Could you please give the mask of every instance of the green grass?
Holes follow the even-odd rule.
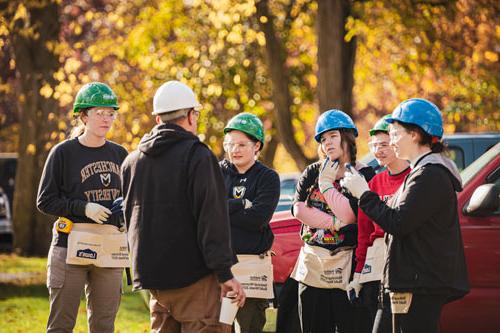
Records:
[[[0,332],[5,333],[19,333],[44,332],[49,311],[48,292],[46,286],[46,258],[29,258],[12,255],[0,255],[0,279],[3,273],[9,273],[9,282],[0,282]],[[134,333],[149,332],[149,313],[145,306],[144,300],[139,293],[132,292],[130,287],[124,282],[125,290],[115,324],[115,333]],[[83,297],[80,306],[74,333],[88,333],[85,301]],[[268,309],[266,313],[267,321],[264,332],[274,332],[276,309]]]
[[[11,255],[0,255],[0,273],[10,273],[10,277],[19,274],[19,278],[10,279],[8,283],[0,283],[0,332],[5,333],[21,333],[44,332],[49,311],[48,292],[46,286],[46,258],[28,258]],[[149,314],[139,294],[131,292],[130,287],[125,286],[125,293],[122,297],[120,308],[115,323],[115,333],[138,332],[149,332]],[[88,333],[85,301],[82,297],[74,333]],[[25,274],[29,272],[34,274]]]

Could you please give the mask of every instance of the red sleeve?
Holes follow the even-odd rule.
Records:
[[[371,219],[360,209],[358,209],[358,242],[356,250],[356,263],[355,272],[359,274],[362,270],[365,262],[366,257],[367,249],[370,245],[370,234],[374,231],[374,227]]]

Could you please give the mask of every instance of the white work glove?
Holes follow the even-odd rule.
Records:
[[[111,214],[111,211],[107,208],[99,204],[91,202],[88,202],[85,207],[85,215],[90,219],[96,222],[96,223],[103,224],[108,218]]]
[[[333,216],[333,228],[335,231],[339,231],[344,225],[342,221],[335,216]]]
[[[358,171],[351,167],[349,167],[344,174],[344,178],[340,182],[341,186],[345,188],[355,197],[359,199],[365,191],[370,191],[368,184],[365,179]]]
[[[339,168],[339,161],[331,161],[328,157],[321,167],[318,179],[318,183],[321,193],[325,193],[329,189],[334,187],[333,184],[336,178]]]
[[[354,273],[354,275],[353,280],[348,284],[347,291],[346,289],[348,299],[352,302],[353,301],[357,298],[359,297],[360,290],[362,289],[362,285],[359,281],[361,274],[362,273]],[[355,296],[355,297],[352,296],[356,295]]]
[[[248,209],[252,207],[253,205],[251,201],[247,199],[243,199],[244,205],[244,209]]]

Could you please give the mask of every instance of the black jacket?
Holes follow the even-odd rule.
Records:
[[[219,282],[224,282],[232,278],[230,267],[236,261],[230,244],[229,221],[223,179],[215,156],[196,136],[179,126],[171,124],[157,125],[149,134],[144,135],[138,148],[127,157],[122,166],[122,179],[124,198],[124,212],[128,230],[128,237],[132,258],[135,289],[175,289],[187,286],[213,272],[217,275]]]
[[[385,268],[384,277],[385,287],[392,291],[410,291],[417,293],[449,295],[450,300],[464,296],[469,289],[462,237],[458,217],[456,191],[462,191],[461,180],[455,165],[448,159],[438,154],[427,154],[418,161],[388,205],[382,202],[376,193],[366,192],[360,197],[360,208],[388,233],[388,257]]]
[[[278,174],[273,170],[256,161],[254,165],[243,174],[239,173],[233,164],[226,160],[222,160],[220,165],[225,181],[230,216],[232,245],[236,254],[260,254],[270,249],[274,239],[269,223],[279,200],[280,190],[280,182]],[[252,208],[244,209],[244,200],[246,199],[252,202]]]

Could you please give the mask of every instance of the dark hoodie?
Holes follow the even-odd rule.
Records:
[[[226,160],[220,161],[220,166],[224,177],[229,208],[231,228],[232,247],[237,254],[259,254],[263,253],[271,248],[273,242],[274,236],[269,225],[269,223],[279,200],[280,192],[280,182],[278,174],[273,170],[256,161],[253,166],[243,174],[239,173],[233,164]],[[245,199],[252,202],[252,207],[245,209],[244,202]]]
[[[131,153],[125,160],[122,166],[122,182],[124,197],[124,212],[128,230],[128,236],[134,274],[134,289],[175,289],[185,287],[214,272],[221,283],[232,278],[231,267],[235,260],[230,244],[229,220],[226,202],[224,182],[215,156],[195,135],[174,124],[160,124],[142,138],[137,150]]]
[[[414,293],[448,295],[450,301],[462,297],[469,291],[469,287],[462,239],[458,217],[456,192],[462,190],[460,175],[453,162],[439,154],[427,154],[420,158],[399,189],[386,206],[375,192],[366,192],[360,198],[359,207],[388,233],[388,255],[384,275],[384,283],[386,288],[392,291],[410,291]]]

